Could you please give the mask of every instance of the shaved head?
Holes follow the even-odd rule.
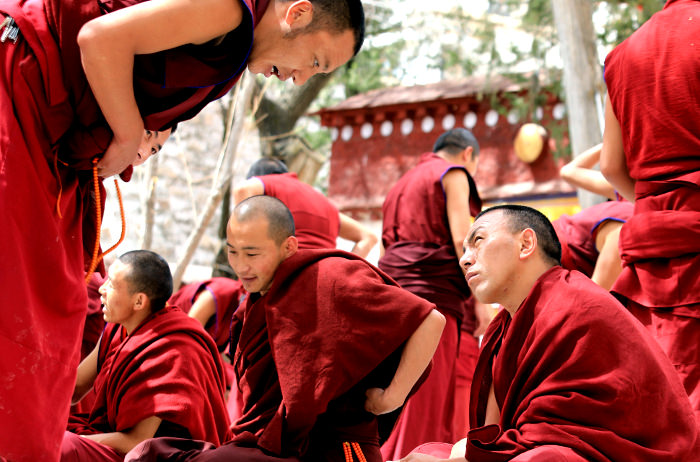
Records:
[[[280,245],[287,238],[295,235],[295,227],[293,218],[291,213],[284,203],[278,199],[270,196],[262,195],[250,197],[242,201],[234,208],[232,216],[237,222],[242,223],[261,217],[264,217],[268,223],[268,237],[274,240],[276,244]]]

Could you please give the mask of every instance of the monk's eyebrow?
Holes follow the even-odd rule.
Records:
[[[477,226],[472,228],[466,240],[467,243],[472,244],[476,234],[478,232],[484,227],[480,225]]]

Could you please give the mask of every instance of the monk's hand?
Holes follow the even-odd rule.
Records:
[[[141,139],[139,138],[120,142],[115,137],[111,142],[104,155],[97,164],[98,173],[100,177],[105,178],[121,173],[138,158],[138,150]]]
[[[403,404],[404,400],[401,396],[396,396],[391,392],[391,388],[384,389],[380,388],[371,388],[366,391],[365,411],[366,410],[376,415],[386,414],[399,408]]]

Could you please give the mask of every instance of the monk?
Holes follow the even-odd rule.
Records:
[[[0,226],[0,261],[4,262],[0,282],[4,308],[0,319],[0,456],[16,461],[57,461],[79,358],[80,333],[86,310],[85,272],[95,265],[101,273],[96,224],[105,198],[100,179],[119,174],[128,179],[145,129],[162,132],[198,114],[208,103],[226,94],[244,70],[301,84],[317,73],[331,72],[349,60],[362,46],[365,22],[360,0],[121,0],[102,2],[90,0],[0,0]]]
[[[612,291],[657,339],[680,375],[700,423],[700,276],[700,133],[698,129],[700,84],[697,78],[700,66],[695,50],[698,38],[697,20],[700,16],[700,2],[692,0],[668,0],[665,7],[610,53],[606,58],[605,77],[608,89],[601,167],[602,172],[614,187],[634,204],[634,214],[621,229],[620,249],[624,267]]]
[[[166,435],[199,438],[218,445],[229,437],[228,418],[223,397],[224,377],[223,365],[213,342],[197,322],[175,307],[165,305],[172,291],[172,279],[167,262],[153,252],[141,250],[125,253],[110,266],[108,278],[99,290],[104,304],[103,313],[107,325],[98,345],[79,366],[73,397],[76,402],[93,388],[96,398],[91,410],[84,415],[72,415],[61,448],[61,461],[122,461],[124,454],[140,442],[155,435]]]
[[[622,270],[622,264],[618,247],[620,231],[624,223],[633,215],[633,204],[624,200],[599,203],[584,209],[573,215],[564,214],[552,222],[561,243],[562,251],[561,265],[566,269],[580,271],[606,290],[610,290]]]
[[[247,294],[240,281],[224,277],[216,277],[211,279],[186,285],[172,295],[168,301],[169,304],[176,306],[198,321],[207,331],[215,342],[220,353],[227,350],[230,338],[230,326],[232,317],[239,305],[243,301]]]
[[[227,227],[229,262],[250,295],[234,317],[232,329],[232,358],[244,403],[243,416],[232,425],[234,440],[217,449],[201,442],[173,439],[153,439],[138,445],[125,459],[129,461],[170,460],[225,461],[348,461],[347,457],[374,462],[382,462],[379,445],[380,429],[391,424],[392,411],[400,407],[430,362],[444,325],[444,318],[430,303],[400,288],[385,274],[354,254],[338,250],[299,250],[291,213],[281,201],[269,196],[254,196],[239,203],[234,210]],[[388,421],[376,417],[384,413]]]
[[[465,252],[460,262],[466,272],[466,278],[474,296],[482,302],[499,303],[504,307],[490,324],[484,337],[472,385],[470,407],[470,430],[465,447],[452,453],[450,445],[427,447],[433,455],[412,454],[403,461],[467,460],[471,462],[491,461],[620,461],[695,461],[699,452],[698,431],[689,400],[671,363],[641,324],[608,292],[580,273],[559,266],[560,246],[553,228],[545,216],[532,208],[516,205],[491,207],[478,215],[464,243]]]
[[[338,237],[354,243],[351,252],[365,259],[378,241],[376,235],[364,225],[349,216],[338,211],[337,207],[324,195],[309,185],[299,180],[296,174],[289,172],[283,161],[271,158],[262,158],[255,162],[248,171],[247,180],[234,188],[234,196],[236,203],[254,195],[268,195],[280,199],[290,210],[294,218],[297,241],[300,249],[326,248],[331,249],[336,248]]]
[[[458,261],[462,253],[462,241],[471,226],[472,217],[481,210],[481,202],[472,176],[478,166],[479,144],[471,132],[463,128],[456,128],[443,133],[435,142],[432,152],[423,154],[416,166],[405,174],[390,190],[383,204],[383,219],[382,242],[385,251],[379,262],[379,267],[386,272],[404,288],[436,304],[437,308],[445,317],[447,323],[434,359],[431,374],[426,382],[407,404],[389,440],[383,445],[382,452],[386,459],[397,459],[407,454],[420,443],[427,441],[452,442],[465,436],[467,428],[466,403],[468,386],[460,387],[465,393],[458,393],[458,373],[464,382],[470,382],[479,346],[474,335],[477,322],[473,304]],[[460,342],[460,331],[465,333]]]

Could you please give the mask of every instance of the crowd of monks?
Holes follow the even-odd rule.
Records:
[[[158,150],[173,128],[229,89],[246,63],[252,71],[302,83],[312,74],[337,67],[360,49],[364,27],[328,25],[333,15],[364,23],[359,2],[270,0],[215,7],[194,20],[207,20],[222,34],[183,32],[170,39],[154,30],[154,39],[136,40],[125,56],[139,56],[125,74],[135,87],[122,104],[104,90],[105,73],[124,56],[108,53],[106,65],[93,54],[111,40],[156,17],[174,22],[196,12],[177,0],[147,5],[80,8],[81,2],[0,1],[4,89],[0,101],[14,113],[1,119],[0,197],[3,214],[0,256],[17,262],[16,272],[3,271],[0,289],[8,294],[0,321],[0,461],[372,461],[700,461],[700,143],[696,47],[700,0],[673,0],[607,56],[604,70],[608,88],[604,140],[561,169],[562,177],[609,200],[550,222],[540,211],[521,205],[499,205],[483,209],[475,179],[480,145],[469,129],[449,129],[390,190],[384,202],[379,265],[364,260],[379,239],[365,226],[339,211],[332,202],[274,159],[260,159],[233,192],[235,207],[227,225],[226,253],[235,279],[214,278],[174,288],[169,266],[162,257],[146,249],[125,252],[106,268],[92,250],[104,199],[99,177],[119,173],[128,180],[132,169]],[[308,69],[287,59],[313,48]],[[350,252],[335,249],[338,237],[354,242]],[[302,36],[293,51],[278,45]],[[224,45],[249,41],[244,50]],[[139,124],[127,123],[136,108]],[[158,87],[161,72],[169,85]],[[321,27],[311,20],[325,14]]]

